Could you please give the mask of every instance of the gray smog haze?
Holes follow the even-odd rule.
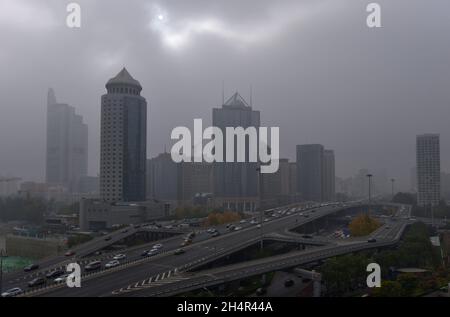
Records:
[[[395,177],[404,188],[409,185],[409,170],[415,163],[415,135],[427,132],[441,134],[441,157],[443,170],[449,170],[450,106],[450,43],[448,36],[450,29],[450,2],[446,0],[415,0],[377,1],[382,7],[382,29],[369,29],[366,25],[366,6],[370,1],[340,0],[238,0],[80,1],[82,24],[80,29],[69,29],[66,25],[66,5],[71,1],[0,0],[0,174],[19,176],[25,179],[43,180],[45,173],[45,129],[47,88],[54,87],[58,100],[75,106],[89,126],[89,171],[92,176],[98,174],[100,102],[105,83],[125,66],[143,86],[143,95],[149,103],[148,126],[148,157],[154,156],[170,145],[170,132],[176,125],[192,126],[193,118],[202,118],[210,125],[212,108],[221,105],[223,80],[227,97],[237,90],[248,100],[252,84],[254,109],[261,111],[262,125],[279,126],[281,156],[295,159],[295,144],[318,143],[335,150],[337,176],[351,176],[360,168],[387,169],[389,177]]]

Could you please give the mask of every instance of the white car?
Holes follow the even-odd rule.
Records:
[[[261,228],[261,224],[258,224],[257,227],[259,230]]]
[[[255,220],[253,220],[249,223],[252,224],[257,224],[257,221]]]
[[[118,254],[114,256],[113,259],[116,260],[122,260],[126,258],[126,255],[124,254]]]
[[[153,246],[153,249],[158,249],[162,248],[163,245],[161,244],[157,244]]]
[[[244,218],[243,220],[240,221],[241,224],[243,224],[247,222]]]
[[[242,227],[238,227],[240,226],[236,227],[235,227],[234,231],[237,231],[242,229]]]
[[[114,260],[109,262],[105,265],[105,268],[112,268],[120,265],[120,262],[118,260]]]
[[[67,278],[69,275],[70,274],[67,274],[63,275],[59,277],[54,279],[54,282],[57,283],[66,282]]]
[[[19,295],[23,293],[23,290],[20,288],[13,288],[6,291],[1,294],[1,297],[13,297]]]

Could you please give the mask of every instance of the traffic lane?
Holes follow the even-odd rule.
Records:
[[[86,296],[90,297],[105,296],[109,296],[113,290],[118,289],[131,283],[136,283],[156,275],[165,273],[170,270],[174,270],[185,263],[207,255],[209,254],[210,250],[203,248],[194,248],[182,256],[172,255],[174,254],[166,255],[153,261],[143,263],[129,268],[129,269],[116,272],[109,272],[105,271],[105,275],[98,276],[94,278],[82,281],[81,288],[69,288],[65,286],[60,288],[41,295],[46,297],[61,296]]]
[[[227,247],[238,245],[243,239],[245,240],[254,237],[256,231],[256,235],[258,235],[260,229],[255,229],[259,231],[245,229],[247,230],[234,232],[226,236],[227,237],[222,236],[212,239],[214,241],[206,241],[206,246],[211,246],[210,243],[214,243],[214,248],[218,248],[217,247],[225,249]],[[273,226],[284,224],[285,221],[289,221],[298,217],[300,218],[303,216],[297,215],[292,215],[296,217],[289,216],[285,217],[290,219],[277,218],[265,224],[269,230]],[[183,256],[179,256],[180,263],[189,263],[189,260],[192,260],[199,256],[205,256],[212,251],[209,249],[207,253],[203,253],[199,255],[196,254],[196,252],[192,252],[188,259]],[[303,222],[307,222],[318,217],[322,213],[317,212],[315,218],[307,219]],[[329,211],[331,208],[325,208],[324,211]],[[243,233],[246,236],[242,236]],[[156,273],[161,273],[159,272],[153,272]],[[263,228],[265,227],[263,224]],[[138,278],[141,279],[141,277]]]

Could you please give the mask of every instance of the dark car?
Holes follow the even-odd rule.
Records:
[[[66,273],[62,270],[55,270],[53,271],[52,271],[47,274],[46,273],[46,278],[49,279],[54,279],[61,276],[65,274]]]
[[[306,239],[310,239],[314,238],[310,235],[305,234],[305,235],[302,236],[302,238]]]
[[[35,270],[39,268],[39,265],[37,264],[31,264],[29,265],[24,268],[24,272],[29,272]]]
[[[101,268],[101,262],[99,261],[94,261],[92,262],[91,262],[87,265],[86,265],[84,269],[87,271],[92,271],[97,270]]]
[[[106,238],[105,236],[104,241],[110,241],[111,239],[111,237],[109,236],[107,237]]]
[[[141,254],[142,258],[143,257],[149,256],[148,255],[149,250],[144,250]]]
[[[75,252],[70,250],[66,252],[65,255],[66,256],[68,257],[71,256],[75,255]]]
[[[217,231],[213,233],[212,236],[213,237],[217,237],[221,234]]]
[[[185,251],[184,249],[177,249],[174,254],[176,255],[180,255],[186,252]]]
[[[285,279],[284,286],[286,287],[290,287],[294,285],[295,284],[293,280],[291,279],[287,279],[286,281]]]
[[[268,291],[264,288],[258,288],[256,291],[256,295],[259,296],[265,295],[267,292]]]
[[[44,285],[46,284],[46,280],[42,277],[37,277],[39,278],[36,278],[32,280],[28,283],[28,287],[35,287],[39,286]]]
[[[370,243],[374,243],[378,241],[377,240],[373,238],[367,240],[369,244]]]

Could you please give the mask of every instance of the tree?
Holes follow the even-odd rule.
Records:
[[[376,288],[372,289],[371,295],[375,297],[400,297],[404,296],[404,292],[400,283],[396,281],[382,281],[381,286],[380,288]]]
[[[417,203],[417,199],[415,194],[398,192],[400,193],[395,194],[392,200],[393,203],[404,204],[412,205],[416,205]]]
[[[349,227],[351,234],[356,237],[360,236],[364,236],[368,235],[380,227],[381,225],[379,221],[373,218],[372,218],[367,214],[362,214],[354,218],[350,224]]]

